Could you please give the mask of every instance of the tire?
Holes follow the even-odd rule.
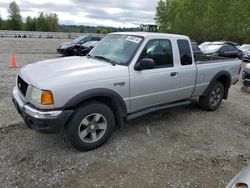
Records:
[[[201,96],[199,99],[199,103],[201,108],[210,111],[215,111],[220,105],[222,101],[224,94],[224,85],[220,82],[216,81],[215,83],[206,96]]]
[[[95,149],[99,147],[105,143],[109,139],[113,132],[115,125],[115,120],[114,115],[112,111],[109,107],[102,103],[98,102],[90,102],[92,103],[87,103],[78,108],[68,123],[65,130],[65,134],[66,138],[73,147],[81,151],[87,151]]]

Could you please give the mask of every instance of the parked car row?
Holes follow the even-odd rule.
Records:
[[[218,41],[214,42],[209,42],[203,43],[199,46],[202,52],[203,53],[210,56],[217,56],[226,57],[237,58],[242,59],[243,57],[243,52],[238,48],[240,48],[238,44],[233,42],[225,41]]]
[[[194,57],[199,59],[202,56],[217,56],[234,58],[238,58],[243,60],[244,61],[250,61],[250,44],[245,44],[241,46],[237,43],[229,41],[202,42],[199,46],[197,42],[193,41],[191,43],[192,49],[194,53]],[[72,41],[63,43],[58,46],[57,51],[59,53],[62,55],[66,56],[70,56],[74,55],[83,56],[87,55],[99,42],[102,38],[103,37],[96,36],[84,35],[77,38]]]
[[[243,52],[243,61],[250,61],[250,44],[243,44],[240,48]]]
[[[79,55],[86,55],[97,43],[99,41],[103,38],[98,36],[96,36],[84,35],[77,38],[72,41],[67,42],[60,44],[57,48],[57,52],[62,55],[66,56]]]
[[[238,58],[243,60],[244,61],[250,61],[250,44],[244,44],[241,46],[237,43],[229,41],[217,41],[215,42],[204,42],[202,43],[198,46],[203,54],[210,56],[218,56],[225,57]]]

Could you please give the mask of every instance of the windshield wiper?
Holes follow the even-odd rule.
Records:
[[[87,56],[87,58],[93,57],[88,53],[86,56]]]
[[[106,57],[102,56],[92,56],[95,58],[104,60],[109,63],[113,65],[114,66],[117,64],[112,60]]]

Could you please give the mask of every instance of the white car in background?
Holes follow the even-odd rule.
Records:
[[[240,49],[243,53],[243,61],[250,61],[250,44],[243,44],[240,48]]]

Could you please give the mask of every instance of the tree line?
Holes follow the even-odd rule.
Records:
[[[3,30],[11,30],[38,31],[44,31],[55,32],[59,30],[59,23],[58,25],[59,20],[57,15],[52,13],[48,14],[43,12],[40,12],[37,17],[33,17],[27,16],[25,24],[22,20],[22,18],[19,7],[15,1],[13,1],[9,4],[9,8],[8,11],[9,15],[7,20],[3,20],[0,15],[0,29]]]
[[[114,27],[100,26],[94,26],[76,25],[59,25],[59,30],[62,32],[68,32],[85,33],[97,33],[104,34],[112,32],[116,32],[131,31],[138,31],[141,29],[139,28],[118,28]]]
[[[242,0],[160,0],[156,9],[156,15],[155,19],[159,26],[161,32],[175,33],[180,34],[188,35],[193,39],[199,42],[203,41],[226,40],[234,41],[241,43],[250,43],[250,1]]]
[[[22,18],[19,7],[15,1],[13,1],[9,4],[9,8],[8,10],[9,16],[7,20],[3,20],[0,14],[0,30],[5,30],[34,31],[55,32],[59,31],[64,32],[90,33],[95,33],[106,34],[110,32],[132,31],[137,31],[140,29],[138,28],[124,28],[106,27],[102,26],[94,27],[96,26],[72,25],[59,25],[59,19],[57,15],[57,14],[40,12],[37,17],[33,17],[29,16],[25,19],[25,22],[22,21]]]

